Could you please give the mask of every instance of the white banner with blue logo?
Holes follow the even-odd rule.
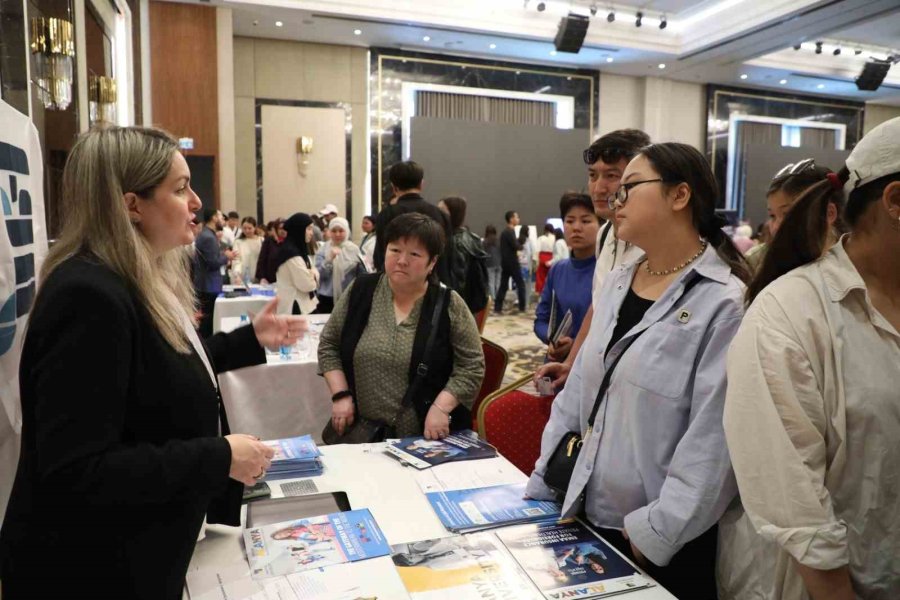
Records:
[[[47,251],[47,240],[43,193],[43,164],[38,134],[30,119],[0,100],[0,209],[4,223],[0,230],[0,400],[4,409],[0,412],[0,419],[7,419],[15,434],[21,433],[21,415],[18,370],[26,324],[35,294],[39,269]]]

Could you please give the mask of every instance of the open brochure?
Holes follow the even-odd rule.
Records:
[[[390,549],[381,530],[368,510],[362,509],[315,517],[298,519],[245,529],[243,535],[252,577],[258,579],[308,570],[335,564],[358,561],[389,554]]]
[[[560,516],[560,505],[554,502],[524,499],[525,483],[504,485],[481,488],[427,493],[426,497],[442,523],[449,531],[462,533],[506,525],[526,523],[556,518]]]
[[[464,430],[450,435],[441,440],[427,440],[423,436],[404,438],[387,444],[386,449],[389,453],[403,461],[419,469],[426,469],[442,463],[497,457],[497,450],[486,442],[478,438],[477,434],[470,430]]]
[[[392,559],[402,581],[413,600],[477,600],[490,599],[539,600],[541,597],[495,537],[488,533],[475,533],[392,546]]]
[[[649,586],[649,582],[600,537],[577,520],[555,523],[541,523],[505,528],[496,532],[496,536],[505,546],[520,566],[525,571],[547,600],[600,598],[609,595],[635,590]]]

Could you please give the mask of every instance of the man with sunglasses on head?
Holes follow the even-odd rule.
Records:
[[[601,228],[597,238],[597,258],[592,287],[592,305],[585,315],[581,326],[565,361],[548,363],[539,368],[535,375],[536,380],[546,376],[551,378],[554,389],[562,388],[580,349],[589,332],[594,309],[598,301],[598,294],[606,274],[619,265],[637,260],[643,253],[638,247],[617,239],[616,232],[615,211],[610,201],[619,189],[622,175],[628,163],[638,154],[639,150],[651,143],[649,136],[642,131],[635,129],[621,129],[606,134],[595,140],[583,154],[583,159],[588,168],[588,186],[595,213],[606,222]]]

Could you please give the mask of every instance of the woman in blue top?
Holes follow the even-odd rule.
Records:
[[[697,600],[715,599],[716,524],[738,492],[722,427],[726,382],[726,351],[743,318],[743,282],[750,276],[745,261],[722,230],[715,213],[717,185],[706,158],[693,147],[675,143],[648,145],[627,165],[614,201],[618,237],[645,250],[644,258],[613,271],[605,278],[587,337],[564,388],[556,398],[542,440],[542,452],[525,492],[532,498],[547,499],[559,497],[544,481],[549,460],[567,431],[583,435],[583,444],[564,495],[563,517],[583,514],[613,544],[640,564],[676,597]],[[604,377],[620,356],[592,427],[588,423]]]
[[[534,332],[541,341],[549,345],[548,358],[559,363],[565,359],[571,348],[574,334],[579,331],[584,317],[591,304],[592,284],[596,258],[594,253],[599,224],[589,195],[569,191],[560,199],[560,211],[564,224],[564,232],[567,245],[571,248],[571,258],[565,259],[553,265],[548,274],[537,309],[534,324]],[[568,311],[572,312],[572,325],[569,330],[573,335],[562,335],[555,345],[549,342]]]

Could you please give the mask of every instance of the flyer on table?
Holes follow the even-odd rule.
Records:
[[[560,514],[560,505],[554,502],[524,499],[525,483],[520,484],[504,485],[473,489],[427,493],[426,496],[442,523],[449,531],[464,531],[479,528],[484,528],[507,523],[519,523],[558,518]]]
[[[313,459],[321,455],[321,453],[310,435],[305,435],[298,437],[263,441],[264,444],[272,448],[275,452],[272,459],[273,464],[282,461],[300,461]]]
[[[599,598],[608,595],[640,589],[648,586],[649,582],[602,539],[577,520],[564,522],[522,525],[499,530],[496,535],[543,594],[547,600]]]
[[[362,509],[316,517],[299,519],[244,530],[245,546],[251,569],[251,576],[256,579],[298,572],[335,564],[358,561],[390,554],[390,548],[375,520],[367,509]]]
[[[426,469],[441,463],[489,458],[497,457],[497,451],[493,446],[482,440],[472,430],[464,430],[448,436],[441,440],[428,440],[421,436],[405,438],[387,444],[386,448],[389,453],[419,469]]]

